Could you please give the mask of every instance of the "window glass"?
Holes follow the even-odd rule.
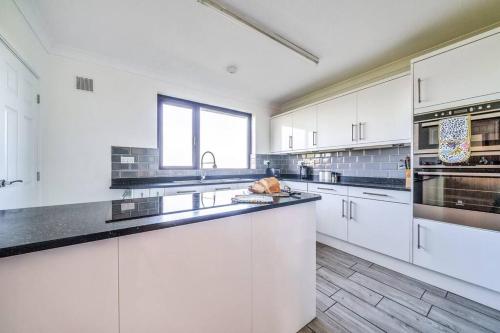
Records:
[[[192,129],[193,115],[193,110],[189,107],[184,107],[166,104],[163,104],[162,115],[162,161],[163,167],[193,167],[193,133]]]
[[[248,124],[249,118],[245,116],[236,115],[229,113],[216,111],[206,108],[201,108],[200,113],[200,155],[207,151],[211,152],[215,155],[216,163],[218,168],[247,168],[249,155],[248,146],[249,135],[248,134]],[[200,168],[212,168],[212,163],[200,165]],[[206,156],[204,161],[212,162],[211,156]]]

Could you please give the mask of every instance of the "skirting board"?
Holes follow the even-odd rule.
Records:
[[[467,298],[491,307],[500,310],[500,293],[439,273],[375,252],[320,233],[317,233],[317,242],[333,247],[356,256],[422,281]]]

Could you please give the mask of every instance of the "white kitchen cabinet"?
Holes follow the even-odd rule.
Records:
[[[118,305],[118,239],[114,238],[9,257],[0,259],[0,332],[31,333],[77,332],[82,333],[119,333]]]
[[[247,333],[251,332],[251,234],[250,213],[233,217],[131,235],[120,238],[119,246],[120,296],[120,333],[152,332],[177,332],[237,332]],[[272,223],[279,223],[279,219],[273,218]]]
[[[252,265],[253,269],[252,306],[253,319],[252,326],[254,333],[284,333],[297,332],[315,317],[315,260],[316,243],[314,218],[315,210],[315,202],[259,212],[252,214]],[[241,332],[237,325],[226,332]]]
[[[406,75],[362,90],[357,93],[357,107],[358,141],[359,144],[370,144],[374,143],[395,141],[400,142],[410,142],[412,121],[411,120],[412,113],[411,102],[411,79],[409,75]]]
[[[152,197],[159,197],[164,195],[165,193],[165,188],[153,188],[149,189],[149,196]]]
[[[293,115],[290,113],[284,115],[275,117],[271,119],[271,152],[286,152],[292,150],[293,140]]]
[[[469,104],[478,103],[499,98],[500,88],[500,68],[499,64],[500,54],[500,28],[493,31],[456,44],[417,59],[413,60],[413,75],[414,105],[416,113],[457,106],[451,103]]]
[[[349,197],[348,242],[409,262],[410,254],[411,209],[409,204],[398,203],[385,201],[361,198]]]
[[[413,263],[417,265],[478,285],[500,292],[500,266],[498,262],[498,255],[500,251],[500,232],[423,219],[413,219]]]
[[[308,191],[310,192],[320,194],[323,198],[316,203],[316,228],[318,232],[343,240],[347,240],[348,220],[348,197],[345,195],[341,195],[331,194],[337,192],[334,186],[324,185],[322,186],[318,185]]]
[[[351,145],[357,143],[356,98],[356,94],[352,93],[326,101],[317,105],[317,148],[323,148]]]
[[[316,148],[317,144],[317,133],[316,110],[316,106],[312,105],[299,110],[293,113],[293,125],[292,142],[294,151],[307,150]]]

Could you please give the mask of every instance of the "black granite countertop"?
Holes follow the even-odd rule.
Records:
[[[0,211],[0,257],[4,257],[93,241],[153,230],[200,222],[237,215],[313,201],[321,199],[319,195],[304,193],[291,197],[274,198],[273,204],[234,204],[231,200],[234,195],[247,193],[246,189],[176,195],[159,197],[121,200],[41,207]]]
[[[265,175],[242,175],[238,176],[216,176],[208,177],[202,182],[199,177],[163,177],[141,178],[131,178],[113,179],[110,189],[133,189],[156,188],[209,185],[220,184],[230,184],[246,182],[250,182],[267,176]],[[335,183],[319,181],[317,176],[301,179],[296,175],[289,175],[285,174],[278,178],[284,180],[324,184],[332,184],[345,186],[362,187],[403,191],[410,191],[410,189],[406,188],[404,179],[390,178],[354,177],[341,176],[339,182]]]
[[[284,175],[279,179],[291,181],[324,184],[358,187],[364,187],[368,188],[381,189],[403,191],[410,191],[410,189],[405,187],[405,179],[387,178],[359,177],[345,177],[341,176],[339,181],[336,183],[319,181],[319,179],[317,176],[309,177],[305,179],[301,179],[296,175]]]

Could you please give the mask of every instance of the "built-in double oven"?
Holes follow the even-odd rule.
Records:
[[[459,108],[414,115],[414,140],[413,157],[414,179],[414,216],[434,220],[500,231],[500,101],[467,106]],[[438,154],[439,140],[439,122],[446,118],[467,115],[471,115],[471,156],[467,162],[455,164],[449,164],[441,161]]]

